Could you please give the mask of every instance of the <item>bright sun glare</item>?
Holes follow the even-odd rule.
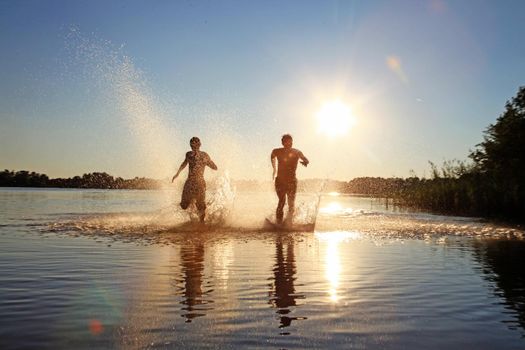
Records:
[[[340,136],[345,135],[355,123],[355,118],[352,113],[351,108],[347,105],[338,100],[325,103],[317,113],[318,127],[318,131],[331,137]]]

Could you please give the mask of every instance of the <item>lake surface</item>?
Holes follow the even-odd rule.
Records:
[[[298,198],[298,221],[316,220],[314,232],[269,232],[263,228],[263,218],[272,214],[276,201],[275,194],[250,194],[214,193],[209,195],[210,223],[205,229],[189,222],[190,216],[177,209],[178,193],[169,191],[24,189],[0,188],[0,348],[85,349],[121,348],[126,349],[159,348],[234,348],[455,349],[525,349],[525,236],[521,230],[492,225],[476,220],[397,211],[376,200],[361,197],[303,195]]]

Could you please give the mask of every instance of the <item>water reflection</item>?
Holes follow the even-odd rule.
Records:
[[[292,312],[291,307],[296,306],[296,299],[304,299],[304,295],[300,294],[296,294],[294,282],[295,282],[297,273],[296,264],[294,253],[294,240],[292,236],[288,236],[278,235],[275,239],[275,263],[273,269],[273,281],[270,285],[270,290],[269,294],[270,298],[269,303],[278,309],[276,312],[279,316],[280,323],[279,328],[284,328],[290,326],[293,320],[307,319],[304,317],[292,317],[288,315]]]
[[[212,258],[213,264],[213,275],[215,278],[215,286],[223,290],[228,290],[230,287],[229,281],[230,277],[230,266],[234,263],[233,248],[233,242],[222,242],[220,245],[216,246],[213,252]]]
[[[335,215],[339,214],[343,212],[343,208],[341,204],[339,202],[333,201],[329,203],[321,208],[319,209],[320,213],[328,215]]]
[[[474,244],[476,257],[482,266],[486,279],[495,283],[497,288],[494,292],[496,296],[504,298],[506,308],[515,311],[515,315],[517,319],[507,323],[510,329],[522,329],[522,336],[525,336],[524,329],[525,331],[525,268],[525,242],[514,240],[490,240],[488,241],[478,241]]]
[[[330,300],[335,303],[339,300],[338,293],[339,282],[341,270],[341,266],[338,246],[339,242],[331,239],[328,243],[326,250],[326,276],[328,281],[329,287],[329,292]]]
[[[339,301],[338,290],[341,276],[342,264],[340,259],[339,248],[340,243],[352,240],[356,240],[361,238],[361,234],[353,231],[336,231],[332,232],[316,232],[315,237],[322,242],[326,242],[325,273],[328,284],[328,293],[331,302],[335,303]]]
[[[181,274],[183,277],[183,285],[181,293],[184,299],[180,302],[185,306],[182,309],[182,317],[186,317],[186,322],[191,322],[194,318],[206,315],[206,311],[212,309],[207,304],[211,303],[211,300],[206,300],[205,296],[211,292],[211,290],[203,290],[204,265],[205,247],[203,240],[197,239],[193,239],[182,243],[180,250],[181,266]]]

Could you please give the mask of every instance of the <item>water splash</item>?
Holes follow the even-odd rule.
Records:
[[[185,210],[181,209],[178,203],[173,203],[168,206],[155,211],[144,213],[125,213],[94,215],[79,217],[69,220],[49,224],[45,231],[78,235],[92,235],[132,237],[142,236],[144,238],[163,232],[169,231],[173,232],[188,231],[214,230],[229,226],[235,197],[235,190],[227,173],[217,177],[210,187],[207,202],[207,211],[206,226],[199,225],[198,214],[196,208]]]
[[[212,192],[207,196],[206,203],[206,221],[209,225],[218,226],[225,226],[231,223],[230,222],[235,198],[235,190],[231,182],[228,172],[226,171],[214,179],[210,186]],[[194,203],[193,202],[187,210],[190,222],[195,223],[199,221],[199,213]],[[180,209],[174,209],[180,211]]]
[[[320,196],[315,196],[299,202],[295,210],[293,221],[294,223],[305,224],[315,224],[317,217],[320,201]]]
[[[136,66],[131,58],[125,53],[123,45],[119,46],[114,45],[111,41],[98,38],[95,34],[84,34],[77,28],[71,28],[66,36],[66,47],[70,54],[72,64],[77,65],[77,71],[84,72],[85,80],[90,81],[98,93],[104,97],[109,105],[116,109],[118,114],[134,141],[134,151],[140,164],[134,164],[143,172],[150,174],[155,174],[165,177],[172,171],[173,163],[172,151],[174,147],[172,140],[176,138],[175,130],[169,128],[162,104],[149,86],[145,74]]]
[[[174,151],[183,147],[179,142],[176,148],[173,140],[180,139],[174,130],[169,128],[168,119],[160,101],[149,86],[146,74],[138,68],[124,50],[124,46],[116,46],[112,42],[98,38],[95,34],[84,34],[77,28],[71,28],[66,36],[66,43],[73,61],[80,66],[79,71],[84,71],[96,88],[108,101],[110,105],[118,107],[117,113],[132,137],[140,164],[133,164],[143,172],[165,177],[173,172]],[[212,190],[207,202],[207,221],[214,225],[225,225],[231,218],[231,212],[235,195],[227,170],[222,175],[216,176],[209,186]],[[173,204],[156,214],[143,215],[130,219],[111,218],[110,222],[128,221],[137,224],[143,222],[154,221],[164,226],[178,224],[189,216],[190,221],[198,221],[197,211],[192,207],[186,213],[179,208],[178,201],[174,200]],[[233,145],[224,143],[226,131],[221,129],[219,134],[223,137],[214,137],[208,141],[211,147],[217,142],[222,156],[228,159],[238,159],[232,155],[240,153]],[[180,190],[181,181],[175,187]],[[165,187],[172,186],[166,181]],[[224,167],[232,164],[226,163]]]
[[[231,217],[234,207],[234,203],[236,191],[231,182],[228,172],[225,172],[223,175],[216,178],[212,186],[214,190],[209,200],[207,200],[207,218],[208,222],[214,225],[229,225]]]

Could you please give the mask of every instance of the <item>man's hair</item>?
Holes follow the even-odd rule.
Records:
[[[291,135],[289,134],[284,134],[281,139],[281,142],[283,143],[286,141],[284,140],[289,140],[293,141],[293,139]]]
[[[192,137],[190,140],[190,144],[195,143],[199,143],[199,144],[201,143],[199,138],[197,137]]]

